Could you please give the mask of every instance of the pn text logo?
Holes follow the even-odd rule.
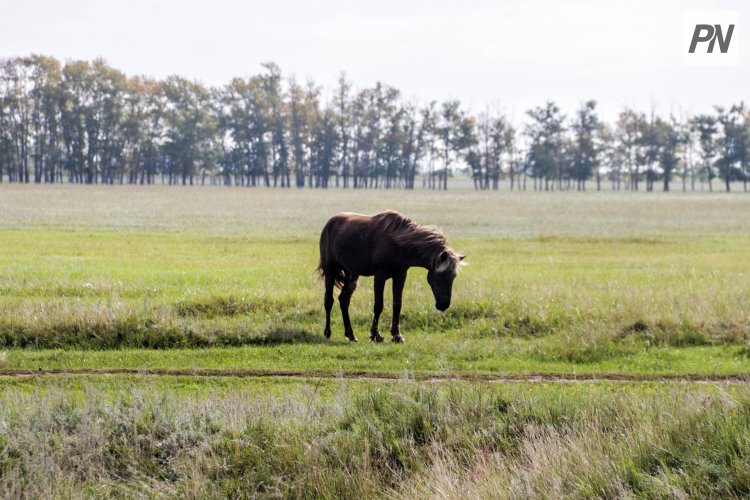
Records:
[[[702,67],[735,67],[740,65],[740,51],[743,25],[740,21],[739,11],[700,11],[700,12],[684,12],[683,39],[679,47],[685,66]],[[678,49],[676,42],[674,48]]]
[[[722,26],[718,24],[714,25],[706,24],[697,24],[695,28],[689,49],[689,53],[694,53],[696,49],[697,44],[703,42],[708,42],[707,53],[713,53],[715,43],[718,42],[721,53],[727,53],[731,39],[735,26],[734,24],[729,24],[725,35]]]

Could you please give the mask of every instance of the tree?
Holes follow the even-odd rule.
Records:
[[[476,143],[475,124],[473,118],[467,115],[460,107],[460,103],[454,100],[443,103],[440,114],[440,120],[436,130],[441,146],[440,152],[443,163],[443,168],[438,188],[442,181],[442,189],[447,191],[447,182],[449,174],[454,163],[461,159],[466,150]]]
[[[94,118],[89,109],[91,97],[90,72],[90,64],[85,61],[71,61],[64,66],[61,87],[61,125],[64,148],[64,167],[70,182],[85,182],[86,178],[85,171],[89,147],[88,140],[91,136],[86,133],[94,127],[87,126],[87,120]]]
[[[501,143],[503,147],[508,166],[511,185],[509,189],[513,190],[514,175],[515,175],[517,161],[516,154],[516,131],[512,124],[506,120],[501,137]],[[502,173],[502,164],[500,167],[498,174]],[[493,189],[497,189],[500,186],[493,186]],[[499,175],[498,176],[498,184],[499,182]]]
[[[87,183],[114,183],[121,173],[123,167],[127,138],[125,132],[126,119],[127,78],[123,73],[110,67],[102,59],[94,61],[91,67],[90,82],[92,89],[92,101],[89,106],[87,120],[87,130],[89,146],[87,150]]]
[[[318,116],[318,124],[315,130],[312,146],[312,156],[315,160],[316,165],[314,169],[316,173],[315,187],[327,188],[331,177],[336,169],[336,149],[339,137],[338,136],[336,119],[334,110],[328,107]]]
[[[714,169],[714,162],[717,152],[717,144],[716,137],[718,132],[717,121],[713,116],[704,114],[694,117],[691,123],[693,129],[698,135],[699,152],[701,160],[701,169],[699,174],[702,180],[704,178],[708,180],[709,190],[712,191],[712,181],[716,175]]]
[[[600,189],[599,183],[600,171],[603,167],[611,184],[611,189],[619,191],[621,188],[623,159],[622,150],[616,143],[614,130],[607,123],[601,123],[599,129],[599,149],[601,157],[601,164],[597,172],[597,189]]]
[[[652,105],[649,121],[643,120],[639,121],[638,125],[641,130],[639,137],[639,144],[640,146],[638,162],[646,166],[646,188],[648,192],[652,191],[656,177],[654,167],[658,160],[660,147],[658,129],[655,112]]]
[[[164,83],[162,87],[165,97],[165,142],[163,147],[166,164],[166,173],[169,184],[183,183],[193,185],[195,175],[213,171],[216,158],[216,137],[217,125],[215,117],[209,112],[210,92],[202,84],[172,75]]]
[[[35,183],[48,182],[53,182],[57,180],[61,154],[59,132],[60,115],[59,108],[61,73],[61,64],[53,58],[33,55],[25,61],[31,68],[31,74],[32,86],[29,93],[32,111],[31,115],[34,169],[34,179]]]
[[[601,183],[599,170],[600,158],[599,160],[600,149],[598,136],[600,128],[600,123],[595,111],[597,101],[586,101],[578,111],[575,119],[571,126],[575,138],[572,163],[573,175],[577,182],[576,189],[580,191],[586,189],[586,181],[596,171],[597,190],[601,189]]]
[[[658,156],[658,161],[662,170],[663,184],[663,191],[670,191],[670,182],[672,174],[675,170],[680,160],[678,149],[684,141],[677,124],[673,117],[670,123],[657,117],[655,124],[657,139],[659,145]]]
[[[338,137],[340,142],[339,167],[343,181],[343,187],[348,189],[351,175],[350,148],[351,140],[351,106],[349,101],[350,97],[351,83],[347,81],[345,73],[341,73],[338,82],[338,86],[335,92],[334,101],[334,105],[336,109],[336,121],[338,129]]]
[[[640,175],[639,168],[642,155],[640,152],[642,141],[642,136],[645,125],[645,117],[642,113],[638,113],[631,109],[626,109],[619,114],[615,135],[620,147],[620,154],[623,159],[628,171],[629,177],[629,188],[633,191],[638,191]]]
[[[673,119],[673,124],[679,136],[682,147],[681,156],[682,168],[681,172],[683,193],[687,191],[687,181],[689,175],[691,179],[691,190],[695,191],[695,175],[694,152],[695,138],[691,124],[691,120],[688,116],[687,119],[681,111],[679,120]]]
[[[312,111],[308,108],[312,103],[309,99],[303,87],[297,83],[295,79],[291,78],[288,84],[288,89],[289,101],[287,105],[288,109],[288,121],[287,123],[295,175],[295,185],[299,188],[303,188],[305,184],[305,178],[309,164],[308,159],[308,153],[310,138],[310,131],[312,118]]]
[[[374,143],[374,157],[373,168],[370,173],[375,187],[379,187],[380,177],[384,178],[383,184],[386,189],[393,188],[401,174],[402,166],[402,152],[404,140],[403,120],[405,112],[398,102],[400,93],[396,88],[377,82],[371,93],[372,119]]]
[[[31,125],[32,103],[29,97],[32,85],[31,72],[31,66],[28,61],[21,58],[14,58],[3,61],[0,79],[4,99],[3,107],[4,123],[7,128],[8,147],[12,150],[6,157],[9,162],[9,175],[10,181],[29,183],[29,154],[32,136]]]
[[[307,164],[306,168],[308,177],[308,187],[312,188],[313,186],[320,187],[318,184],[321,177],[318,170],[320,165],[319,158],[315,155],[320,151],[316,146],[316,136],[317,130],[320,125],[320,102],[319,104],[320,89],[311,81],[309,81],[303,99],[303,108],[306,112],[307,128],[308,137],[306,138],[307,152]]]
[[[128,145],[127,162],[128,182],[132,184],[153,184],[158,171],[161,158],[160,148],[163,135],[163,116],[165,108],[165,98],[160,83],[153,79],[145,77],[133,77],[128,82],[128,89],[126,101],[126,117],[124,125],[124,131]],[[215,106],[212,110],[216,114]]]
[[[352,144],[353,170],[353,188],[368,188],[368,183],[375,168],[375,143],[378,135],[377,116],[373,106],[372,90],[364,89],[357,93],[352,103],[352,125],[353,129]]]
[[[558,188],[562,189],[562,171],[565,164],[565,156],[563,136],[564,129],[563,125],[565,117],[554,102],[549,101],[544,105],[528,111],[527,115],[531,118],[531,122],[526,125],[525,134],[529,139],[529,146],[527,162],[536,188],[538,179],[541,187],[541,180],[544,179],[544,190],[550,190],[550,179],[558,182]]]
[[[660,178],[668,191],[675,174],[681,175],[685,191],[689,174],[693,190],[697,179],[711,183],[719,175],[729,191],[733,182],[750,180],[750,114],[743,103],[692,118],[658,117],[653,107],[649,115],[625,108],[611,127],[598,119],[595,100],[583,103],[569,121],[553,101],[528,110],[521,135],[499,111],[489,109],[472,116],[457,100],[423,105],[404,101],[399,90],[382,82],[356,91],[342,72],[329,101],[313,81],[300,86],[293,77],[286,80],[276,63],[264,63],[258,75],[234,79],[221,88],[207,88],[199,82],[173,76],[161,81],[139,76],[128,76],[101,60],[60,62],[51,57],[32,56],[0,59],[0,182],[131,183],[154,183],[158,178],[170,184],[214,183],[229,185],[289,187],[322,187],[412,189],[420,173],[425,189],[447,189],[448,178],[457,171],[470,173],[476,190],[498,189],[503,175],[508,175],[510,189],[524,188],[530,175],[536,189],[585,189],[592,179],[601,190],[602,177],[609,178],[616,191],[627,178],[626,188],[637,191],[643,179],[649,192]]]
[[[419,167],[420,163],[431,147],[431,135],[433,132],[433,124],[428,113],[420,112],[416,105],[407,105],[403,110],[403,118],[404,122],[403,129],[403,144],[401,153],[402,159],[402,175],[405,189],[414,189],[414,183]]]
[[[477,123],[477,146],[468,153],[466,158],[471,170],[475,188],[483,190],[490,189],[490,182],[493,190],[497,190],[502,172],[503,157],[510,148],[509,141],[513,140],[514,134],[505,117],[488,110],[479,115]]]
[[[289,154],[285,132],[285,123],[286,119],[281,86],[282,77],[280,68],[274,63],[269,62],[262,65],[268,73],[257,76],[262,94],[259,99],[260,103],[259,107],[265,112],[264,120],[270,137],[268,148],[270,152],[270,158],[273,182],[275,188],[280,179],[281,187],[290,187],[290,177]],[[260,141],[264,142],[268,140],[264,136]]]
[[[423,128],[424,153],[427,159],[427,166],[424,172],[423,183],[423,187],[435,190],[436,177],[436,162],[439,156],[437,140],[438,134],[438,116],[437,103],[432,101],[421,109],[420,114],[421,127]]]
[[[733,106],[727,110],[721,107],[716,107],[717,119],[722,128],[718,143],[719,157],[717,163],[719,167],[719,175],[724,179],[726,192],[730,191],[731,181],[745,179],[744,170],[748,164],[749,147],[748,130],[746,125],[745,108],[744,103]]]

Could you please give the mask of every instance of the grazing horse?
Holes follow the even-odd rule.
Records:
[[[374,216],[343,212],[332,217],[323,228],[320,239],[320,261],[317,269],[325,283],[325,299],[326,323],[324,334],[327,339],[331,336],[330,319],[334,286],[340,289],[339,299],[345,330],[345,336],[352,341],[357,341],[352,328],[348,311],[351,297],[356,288],[359,276],[374,276],[374,316],[370,332],[371,340],[377,342],[384,341],[377,327],[383,308],[383,296],[386,279],[392,279],[393,309],[393,318],[390,331],[394,342],[404,342],[398,325],[402,301],[402,293],[408,269],[413,266],[425,268],[428,272],[427,279],[435,299],[435,307],[442,312],[450,306],[452,284],[464,256],[457,253],[447,246],[445,237],[439,229],[418,224],[395,211],[388,211]]]

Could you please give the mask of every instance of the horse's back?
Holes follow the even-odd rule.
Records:
[[[341,268],[356,275],[369,275],[373,274],[372,265],[373,237],[375,229],[374,221],[375,217],[351,212],[340,212],[329,219],[322,231],[320,241],[321,264],[323,268]]]

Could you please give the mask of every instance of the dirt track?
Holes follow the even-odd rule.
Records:
[[[89,369],[14,370],[0,370],[0,378],[58,377],[88,375],[120,375],[210,377],[264,378],[317,379],[337,379],[375,381],[390,381],[409,380],[430,382],[471,381],[492,383],[525,382],[539,383],[546,382],[569,383],[587,383],[604,381],[617,382],[662,382],[721,383],[741,384],[750,382],[750,375],[677,375],[673,374],[655,375],[620,374],[612,373],[590,374],[497,374],[405,374],[356,371],[344,372],[322,371],[272,371],[241,369],[233,370],[198,369],[133,369],[129,368],[111,369]]]

